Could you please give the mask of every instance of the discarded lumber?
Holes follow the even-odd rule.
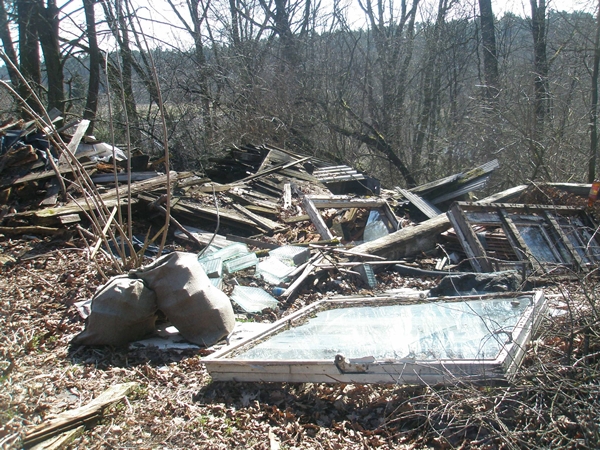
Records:
[[[51,227],[35,226],[7,227],[3,226],[0,229],[0,233],[9,236],[34,235],[38,235],[49,236],[56,235],[64,232],[65,230]]]
[[[56,172],[53,170],[46,170],[48,171],[37,172],[33,172],[23,176],[15,178],[10,176],[3,176],[0,180],[0,188],[25,183],[32,181],[42,180],[56,176]],[[69,167],[61,167],[59,168],[61,175],[65,175],[73,172],[73,169]],[[94,168],[96,165],[95,161],[92,163],[87,163],[83,165],[83,168],[87,170]]]
[[[280,298],[287,300],[291,299],[297,292],[300,287],[316,267],[317,264],[320,264],[324,257],[323,255],[315,255],[306,265],[303,271],[289,287],[281,294]]]
[[[367,242],[350,249],[350,253],[355,253],[372,254],[384,257],[393,260],[401,259],[424,252],[430,251],[434,249],[438,240],[439,234],[447,230],[451,226],[448,218],[444,213],[434,218],[421,223],[413,227],[408,227],[392,233],[388,235],[372,241]]]
[[[450,220],[446,214],[441,215],[423,222],[413,227],[407,227],[383,237],[357,246],[349,251],[353,253],[358,253],[373,254],[385,257],[390,260],[401,259],[434,249],[438,241],[440,233],[448,230],[451,226]],[[485,204],[513,197],[526,188],[526,186],[518,186],[520,187],[508,189],[476,202],[476,204]]]
[[[59,435],[44,441],[38,444],[31,448],[31,450],[60,450],[65,448],[75,440],[78,437],[82,434],[85,429],[84,424],[74,429],[67,431]]]
[[[55,418],[37,426],[25,434],[23,441],[24,447],[30,447],[56,435],[77,427],[81,425],[90,425],[95,421],[100,418],[103,409],[109,405],[120,401],[133,389],[139,384],[135,382],[129,382],[112,386],[86,405],[75,409],[63,412]]]
[[[266,218],[257,215],[250,211],[242,205],[235,204],[231,205],[239,212],[257,224],[258,226],[267,230],[270,232],[274,232],[283,229],[284,227],[278,223]]]
[[[397,188],[398,192],[399,192],[408,200],[414,205],[424,214],[430,219],[435,217],[442,213],[439,209],[419,195],[403,189]]]

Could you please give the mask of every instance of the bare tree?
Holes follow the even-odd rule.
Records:
[[[330,121],[332,115],[327,112],[325,120],[329,128],[344,136],[351,137],[382,156],[398,170],[408,186],[415,186],[417,182],[405,158],[399,151],[401,140],[399,133],[399,123],[403,114],[404,102],[409,84],[409,69],[413,54],[416,16],[419,0],[415,0],[409,5],[406,0],[401,0],[397,11],[384,0],[365,0],[360,2],[370,27],[367,39],[372,37],[375,50],[372,60],[368,46],[365,52],[364,68],[354,67],[340,81],[336,102],[346,114],[344,123]],[[356,70],[356,75],[362,82],[360,88],[362,93],[352,99],[347,88],[351,82],[347,77]],[[353,54],[358,58],[358,51]]]
[[[589,124],[590,130],[590,154],[588,166],[588,183],[595,181],[596,175],[596,167],[598,151],[598,132],[597,128],[598,116],[598,85],[600,62],[600,0],[597,5],[596,20],[596,32],[594,44],[594,53],[591,84],[591,91],[590,120]]]
[[[485,92],[486,98],[490,101],[494,101],[497,97],[499,90],[499,75],[495,32],[494,17],[491,0],[479,0],[480,19],[483,53]]]
[[[130,26],[124,4],[126,0],[114,0],[114,4],[107,1],[102,2],[106,20],[109,26],[113,36],[118,44],[120,60],[108,67],[111,78],[113,88],[117,89],[124,104],[125,120],[125,124],[128,129],[127,135],[131,140],[133,145],[138,145],[141,141],[141,133],[136,101],[133,89],[133,68],[135,61],[131,47],[130,34]]]
[[[84,9],[86,21],[86,33],[89,45],[89,68],[88,91],[86,99],[86,103],[83,114],[84,119],[90,120],[90,124],[86,133],[92,134],[94,128],[96,115],[98,107],[98,100],[100,81],[100,70],[101,56],[97,38],[96,27],[96,21],[94,7],[95,0],[83,0]]]
[[[64,88],[63,61],[61,54],[60,44],[59,40],[60,26],[59,16],[60,12],[55,0],[46,0],[46,6],[44,6],[43,0],[39,0],[35,5],[36,9],[37,27],[41,46],[44,58],[44,63],[47,79],[47,107],[50,111],[53,107],[63,112],[65,99]]]
[[[6,0],[0,0],[0,37],[4,51],[1,54],[6,66],[12,84],[18,91],[18,88],[21,83],[17,70],[18,64],[17,54],[15,50],[10,30],[10,23],[6,6]]]
[[[18,31],[19,35],[19,69],[24,78],[29,82],[31,87],[37,95],[40,93],[41,85],[41,59],[40,57],[37,13],[37,0],[17,0],[16,2]],[[32,97],[29,91],[21,82],[19,85],[19,93],[27,102],[30,107],[38,113],[42,113],[41,106]],[[28,117],[25,111],[23,116]]]
[[[542,140],[548,103],[548,62],[546,50],[546,4],[545,0],[530,0],[531,8],[531,29],[533,38],[534,54],[534,88],[535,92],[534,97],[532,126],[530,142],[530,150],[533,160],[534,169],[531,178],[535,179],[542,175],[549,181],[551,177],[545,162],[545,149]]]

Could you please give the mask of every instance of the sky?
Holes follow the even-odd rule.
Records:
[[[168,4],[166,0],[131,0],[134,5],[139,5],[139,17],[153,18],[143,22],[144,32],[151,36],[156,36],[164,42],[151,44],[166,47],[173,45],[178,47],[185,46],[191,46],[192,42],[188,33],[183,30],[178,31],[173,25],[181,27],[181,23]],[[527,16],[531,14],[529,0],[492,0],[492,6],[496,16],[501,17],[505,12],[510,11],[520,16]],[[575,10],[583,10],[592,12],[598,0],[546,0],[548,9],[571,12]],[[330,9],[334,1],[338,1],[349,6],[347,7],[350,25],[359,29],[365,25],[365,18],[357,0],[320,0],[323,8]],[[69,19],[63,20],[63,27],[74,33],[68,38],[74,38],[81,33],[78,29],[85,29],[83,11],[72,16],[73,22],[69,27]],[[477,14],[478,8],[478,0],[458,0],[457,8],[462,9],[469,14]],[[107,31],[105,37],[100,41],[100,45],[103,50],[111,51],[116,47]],[[421,0],[422,7],[420,20],[425,19],[426,11],[433,11],[425,5],[435,5],[438,0]],[[63,0],[65,4],[65,12],[70,8],[81,8],[81,1]],[[179,9],[182,15],[187,16],[186,0],[171,0],[176,4],[182,5]],[[96,14],[97,20],[102,20],[103,12],[100,4],[96,4]],[[224,7],[229,3],[225,0],[211,0],[213,4],[223,3]],[[400,5],[400,0],[395,0],[396,5]],[[394,2],[394,0],[388,0],[386,4]]]
[[[181,26],[180,21],[170,8],[166,0],[151,0],[147,1],[133,0],[134,4],[139,4],[141,8],[139,12],[140,17],[151,15],[154,20],[164,21],[166,23]],[[496,16],[501,17],[504,13],[509,11],[517,15],[525,17],[531,14],[530,0],[492,0],[492,6]],[[147,21],[144,26],[147,33],[151,35],[159,36],[167,41],[173,42],[182,39],[182,43],[192,44],[185,31],[174,32],[174,28]],[[546,0],[548,9],[571,12],[575,10],[581,10],[592,11],[598,0]],[[349,21],[353,27],[359,28],[365,25],[364,14],[359,5],[359,0],[340,0],[342,4],[347,4]],[[458,0],[458,7],[474,14],[478,11],[478,0]],[[437,4],[437,0],[421,0],[422,6],[421,17],[425,18],[426,11],[431,9],[426,7],[427,4],[433,5]],[[187,17],[187,9],[183,0],[172,0],[176,4],[180,2],[183,6],[179,9],[181,14]],[[321,0],[322,7],[329,9],[335,0]],[[102,14],[99,9],[98,18]],[[214,4],[220,0],[213,0]],[[399,5],[400,1],[395,2]]]

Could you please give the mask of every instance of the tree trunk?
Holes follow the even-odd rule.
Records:
[[[428,135],[434,131],[437,112],[436,109],[440,73],[438,56],[440,39],[442,26],[444,22],[448,8],[447,0],[439,0],[437,17],[432,31],[426,38],[426,49],[427,53],[425,60],[422,95],[423,100],[417,128],[414,139],[412,161],[412,170],[413,174],[422,170],[421,163],[424,144]],[[427,165],[430,170],[434,169],[432,166],[433,160],[431,152],[428,152]]]
[[[588,169],[588,183],[594,182],[596,177],[596,168],[598,149],[598,133],[597,129],[598,113],[598,84],[600,60],[600,1],[599,1],[596,20],[596,30],[593,67],[592,78],[590,116],[590,155]]]
[[[19,68],[21,73],[32,89],[39,96],[41,84],[41,75],[40,54],[38,40],[38,30],[36,18],[36,7],[35,0],[17,0],[17,20],[19,31],[19,55],[20,61]],[[35,112],[42,115],[42,106],[37,103],[25,85],[19,84],[19,94]],[[29,119],[30,115],[23,111],[23,117]]]
[[[83,0],[86,22],[86,27],[89,44],[89,73],[88,90],[85,108],[83,114],[83,118],[90,121],[87,133],[92,135],[97,111],[100,80],[100,62],[101,58],[97,40],[96,29],[96,24],[94,8],[95,0]]]
[[[38,1],[37,6],[38,32],[44,58],[44,63],[46,70],[48,86],[47,95],[47,110],[55,108],[64,113],[64,80],[59,41],[59,9],[56,4],[56,0],[48,0],[45,8],[42,0]]]
[[[141,133],[139,123],[139,119],[135,97],[133,91],[133,81],[132,81],[134,58],[130,46],[129,29],[125,15],[123,0],[114,0],[114,6],[109,2],[102,2],[102,4],[107,22],[116,41],[117,41],[119,49],[120,63],[118,73],[109,69],[112,74],[111,78],[116,78],[116,84],[113,80],[113,88],[117,89],[121,95],[125,113],[130,142],[135,146],[140,144],[141,140]]]
[[[499,78],[497,54],[495,34],[494,17],[491,2],[491,0],[479,0],[481,30],[483,49],[485,92],[486,99],[490,101],[496,101],[499,90]]]
[[[531,23],[534,49],[534,86],[535,94],[534,99],[532,128],[530,142],[530,150],[534,165],[534,171],[530,179],[535,180],[542,171],[547,181],[550,181],[550,175],[545,163],[545,148],[541,140],[543,135],[548,101],[548,66],[546,50],[546,5],[545,0],[530,0],[532,13]]]
[[[19,64],[10,31],[7,11],[6,9],[5,0],[0,0],[0,38],[4,50],[3,59],[8,59],[4,61],[12,84],[18,91],[21,83],[17,69]]]

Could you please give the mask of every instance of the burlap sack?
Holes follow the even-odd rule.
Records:
[[[155,325],[157,306],[154,292],[145,287],[142,280],[130,278],[126,275],[112,278],[108,283],[98,289],[92,300],[91,307],[91,312],[87,322],[85,330],[78,335],[72,340],[72,344],[85,345],[106,345],[121,346],[144,337],[155,331]]]
[[[131,275],[143,279],[147,286],[155,292],[158,307],[167,317],[185,339],[198,345],[210,346],[230,333],[235,325],[235,318],[231,303],[227,295],[211,284],[198,261],[196,254],[180,252],[175,252],[163,256],[148,266],[132,271]]]

